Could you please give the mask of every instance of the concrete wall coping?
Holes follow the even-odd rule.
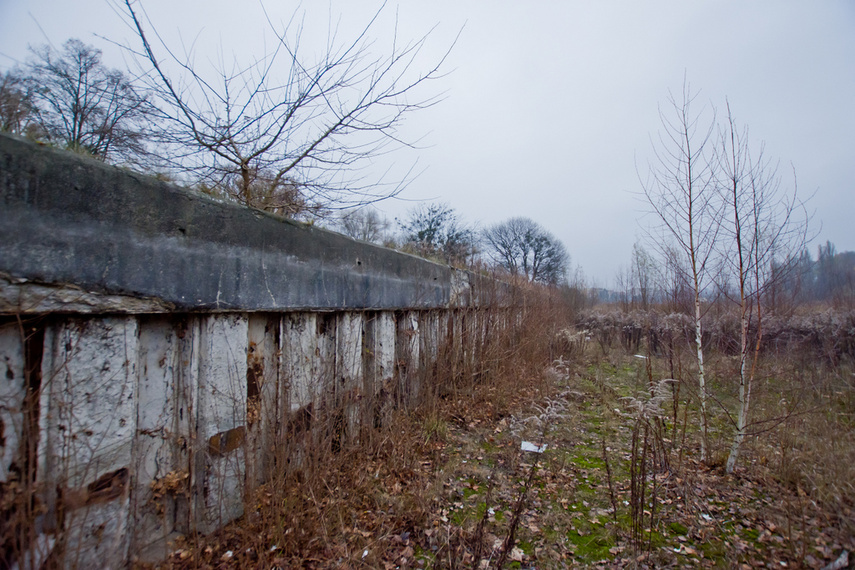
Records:
[[[231,203],[224,203],[156,179],[7,134],[0,134],[0,275],[0,312],[55,312],[58,307],[76,313],[73,303],[44,304],[37,299],[54,295],[111,296],[106,310],[131,313],[174,310],[189,311],[250,311],[443,308],[468,305],[474,297],[475,275],[328,231]],[[82,307],[98,305],[90,299]]]

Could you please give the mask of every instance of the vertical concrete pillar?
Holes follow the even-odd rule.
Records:
[[[418,311],[403,311],[396,314],[396,373],[398,381],[399,404],[408,405],[417,400],[420,390],[420,343],[419,339],[420,323]]]
[[[333,379],[335,374],[336,348],[335,344],[337,320],[333,313],[312,313],[307,312],[289,314],[283,318],[282,344],[283,386],[287,392],[283,396],[283,401],[287,403],[292,413],[317,403],[325,392],[332,392],[334,384]]]
[[[491,356],[492,342],[494,338],[491,334],[492,329],[491,320],[496,311],[494,310],[478,310],[476,313],[475,339],[475,362],[488,362]],[[480,380],[483,375],[483,371],[477,371],[474,380]]]
[[[8,538],[15,532],[23,540],[17,544],[5,543],[13,550],[5,552],[3,561],[10,565],[16,564],[21,567],[40,567],[55,544],[55,536],[42,533],[41,505],[31,499],[37,488],[37,452],[40,434],[39,394],[41,387],[41,368],[44,345],[44,320],[37,318],[8,318],[0,321],[0,486],[3,490],[3,503],[0,509],[0,534]]]
[[[129,495],[132,445],[136,431],[137,352],[138,340],[136,318],[105,317],[97,319],[67,319],[47,328],[42,366],[38,479],[44,486],[46,507],[45,528],[64,533],[64,551],[61,555],[68,567],[102,567],[106,561],[118,561],[127,559],[129,540]]]
[[[479,341],[477,333],[478,323],[478,309],[468,308],[460,309],[459,317],[456,322],[460,327],[460,356],[463,373],[467,382],[471,381],[477,363],[476,356],[476,346]]]
[[[140,318],[138,363],[139,379],[137,402],[137,433],[134,446],[133,486],[131,499],[132,521],[131,548],[141,562],[156,562],[167,557],[169,541],[192,529],[188,499],[192,469],[192,443],[195,439],[195,400],[198,390],[199,319],[195,317],[154,316]]]
[[[194,463],[194,520],[199,532],[208,533],[241,515],[245,498],[245,454],[247,395],[248,318],[246,314],[214,314],[202,318],[200,328],[198,401],[196,415],[197,448]]]
[[[314,399],[313,381],[317,358],[316,319],[317,315],[313,313],[293,313],[282,317],[282,390],[280,398],[287,412],[295,412],[311,404]]]
[[[324,421],[326,411],[334,404],[336,345],[336,318],[333,313],[301,313],[284,315],[282,325],[282,391],[281,398],[287,414],[284,424],[284,438],[288,445],[289,462],[298,465],[302,463],[306,445],[313,445],[312,439],[322,437],[318,429],[319,422]]]
[[[452,309],[447,311],[445,317],[447,336],[445,343],[447,357],[449,361],[449,376],[454,385],[458,385],[461,379],[463,371],[463,345],[462,341],[463,331],[463,322],[465,314],[465,309]]]
[[[18,455],[21,448],[24,416],[24,402],[26,393],[24,346],[22,332],[17,322],[11,320],[0,325],[0,424],[3,436],[0,440],[0,484],[9,481],[10,471],[14,466],[18,469],[24,468]]]
[[[253,487],[261,484],[271,470],[277,458],[274,443],[281,434],[280,424],[283,415],[280,410],[279,393],[281,319],[276,315],[261,313],[248,315],[247,385],[247,423],[248,435],[247,480]]]
[[[383,423],[386,406],[394,403],[395,389],[394,383],[396,332],[394,314],[388,311],[366,313],[363,324],[363,370],[364,384],[363,409],[363,426],[370,428],[377,427]]]
[[[375,374],[374,378],[375,384],[379,383],[384,386],[390,385],[394,380],[394,371],[396,340],[396,327],[394,315],[391,311],[384,311],[377,314],[374,323],[374,331]]]
[[[436,389],[435,385],[440,343],[443,336],[440,325],[440,311],[434,310],[420,311],[419,340],[420,344],[419,375],[418,387],[419,391],[416,395],[416,399],[420,398],[423,392]]]
[[[335,355],[335,376],[336,380],[335,391],[335,404],[338,412],[343,414],[344,421],[342,434],[334,434],[334,437],[341,437],[347,439],[354,439],[358,438],[360,427],[360,411],[361,401],[364,396],[363,367],[363,312],[343,312],[336,315]]]

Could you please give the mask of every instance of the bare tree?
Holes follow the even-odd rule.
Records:
[[[632,296],[632,285],[630,275],[630,270],[626,268],[628,267],[621,265],[616,272],[614,280],[617,299],[623,311],[628,312],[631,308]]]
[[[693,297],[689,283],[689,273],[682,252],[670,242],[657,247],[661,262],[660,264],[661,274],[663,299],[667,306],[669,311],[674,312],[692,313]]]
[[[324,54],[311,60],[301,52],[302,25],[293,20],[280,28],[265,14],[267,27],[276,35],[276,46],[249,63],[236,61],[229,70],[221,63],[213,77],[195,64],[192,51],[181,58],[164,42],[152,25],[139,1],[125,0],[122,7],[140,41],[141,51],[136,52],[142,75],[154,95],[160,114],[158,124],[161,142],[170,148],[171,167],[199,184],[245,204],[291,216],[321,215],[331,207],[346,208],[363,205],[397,194],[401,189],[401,182],[385,183],[360,179],[359,170],[373,158],[403,144],[397,129],[408,114],[438,102],[436,96],[422,95],[420,88],[437,77],[445,56],[419,73],[414,70],[428,36],[400,46],[396,41],[387,55],[372,55],[369,33],[384,7],[380,8],[354,39],[342,42],[332,30]]]
[[[352,238],[370,242],[379,243],[383,242],[391,225],[389,221],[380,212],[370,207],[360,208],[360,209],[345,211],[338,218],[336,228],[346,235]]]
[[[494,263],[507,270],[513,275],[519,275],[523,270],[523,266],[528,264],[528,257],[530,253],[524,244],[527,233],[531,233],[534,229],[536,224],[531,219],[518,217],[487,228],[482,233],[482,237],[488,248],[488,254]]]
[[[646,310],[657,295],[657,280],[658,268],[655,259],[644,248],[640,243],[635,243],[633,246],[630,271],[630,277],[633,302],[638,304],[642,310]]]
[[[31,49],[33,56],[26,66],[26,81],[34,118],[45,138],[55,144],[60,144],[73,151],[86,153],[102,160],[136,162],[144,153],[145,130],[148,124],[148,107],[146,98],[140,94],[123,72],[105,67],[101,61],[101,51],[76,39],[68,39],[61,53],[46,45]]]
[[[404,247],[417,254],[426,257],[440,257],[448,263],[466,264],[476,254],[475,241],[475,233],[471,227],[461,221],[454,209],[443,203],[421,204],[409,211],[406,221],[397,221],[403,233]]]
[[[584,309],[589,308],[597,303],[597,295],[594,289],[590,287],[581,267],[577,265],[568,272],[566,282],[560,286],[560,290],[567,304],[575,314]]]
[[[25,134],[32,132],[34,115],[32,87],[24,78],[19,69],[8,71],[0,77],[0,131],[9,132],[16,134]]]
[[[776,166],[766,159],[762,145],[754,155],[749,148],[747,127],[741,130],[737,127],[728,102],[726,123],[721,131],[717,164],[722,199],[729,215],[724,216],[719,244],[729,279],[735,286],[734,302],[738,304],[740,319],[740,346],[738,408],[736,420],[736,430],[726,465],[727,473],[733,472],[741,445],[748,432],[751,392],[756,375],[763,332],[763,318],[766,308],[765,295],[797,269],[798,256],[808,241],[809,216],[803,202],[799,199],[796,183],[789,191],[783,187]]]
[[[516,217],[492,226],[482,232],[482,238],[494,263],[508,271],[513,275],[521,275],[530,281],[556,285],[565,278],[569,263],[569,257],[562,243],[544,228],[529,218]]]
[[[694,316],[702,438],[701,459],[707,460],[708,440],[707,405],[702,328],[702,299],[709,285],[715,243],[721,220],[721,208],[718,202],[711,155],[714,118],[704,122],[705,113],[692,110],[697,93],[693,93],[689,84],[684,81],[680,100],[669,94],[667,111],[660,110],[661,129],[657,143],[652,144],[654,159],[649,167],[649,174],[642,182],[643,193],[657,221],[650,237],[653,244],[660,248],[674,246],[685,261],[693,294]]]

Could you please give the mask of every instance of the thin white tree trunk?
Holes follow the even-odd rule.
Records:
[[[748,321],[746,312],[744,295],[743,294],[741,313],[742,311],[741,326],[740,376],[737,423],[736,432],[726,464],[726,473],[733,473],[738,456],[740,447],[745,437],[750,400],[751,386],[750,378],[746,376],[746,362],[748,354]]]
[[[702,432],[701,447],[701,460],[706,462],[708,449],[707,440],[708,427],[707,416],[705,378],[704,358],[702,338],[700,297],[696,286],[695,303],[695,326],[698,369],[699,394],[701,413],[701,428]]]

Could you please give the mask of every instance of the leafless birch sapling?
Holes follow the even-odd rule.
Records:
[[[695,339],[698,371],[698,390],[700,407],[701,459],[706,462],[708,449],[708,431],[703,339],[702,334],[702,299],[708,287],[716,239],[720,223],[720,212],[711,160],[714,119],[705,120],[706,113],[693,111],[693,105],[698,93],[693,93],[688,83],[684,82],[680,100],[669,94],[667,109],[660,109],[661,130],[657,141],[653,143],[653,156],[646,179],[642,180],[642,191],[657,221],[649,236],[653,244],[662,250],[674,245],[685,260],[693,294]]]
[[[788,277],[807,241],[809,217],[803,202],[799,199],[795,180],[791,191],[782,186],[777,167],[766,158],[762,145],[753,156],[748,141],[748,129],[738,129],[728,102],[726,121],[720,133],[716,163],[722,199],[728,215],[724,216],[719,243],[727,281],[735,284],[734,302],[739,306],[740,326],[740,345],[738,405],[734,436],[726,465],[728,474],[734,470],[741,445],[748,432],[751,393],[756,374],[763,333],[763,318],[766,308],[766,293],[782,280]]]

